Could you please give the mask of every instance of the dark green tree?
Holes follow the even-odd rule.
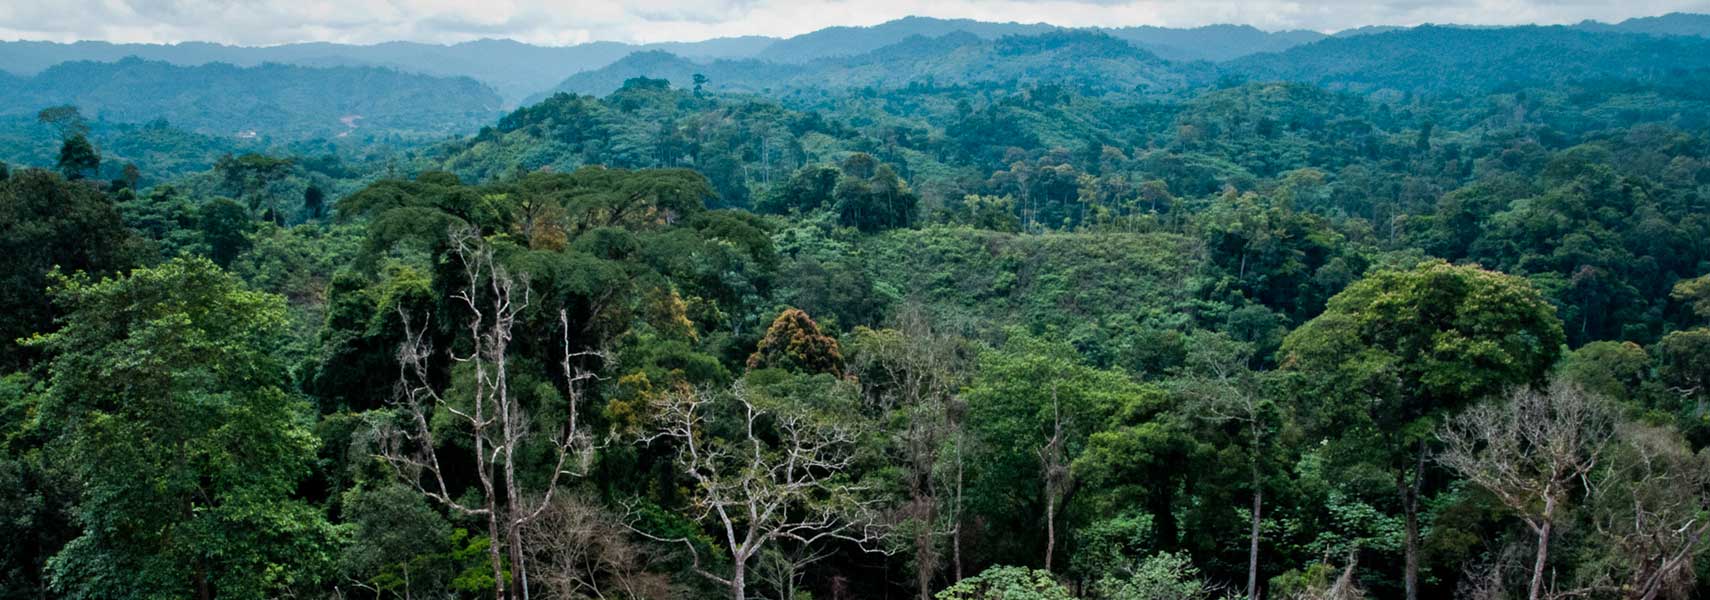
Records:
[[[1282,349],[1282,366],[1301,375],[1309,397],[1316,398],[1318,425],[1328,437],[1372,448],[1371,459],[1391,470],[1406,523],[1404,582],[1408,600],[1418,598],[1420,558],[1419,515],[1430,445],[1437,424],[1474,402],[1512,387],[1537,383],[1558,358],[1565,337],[1553,307],[1524,280],[1472,266],[1457,266],[1435,260],[1407,270],[1389,270],[1368,275],[1331,299],[1325,312],[1287,336]]]
[[[288,391],[287,371],[277,352],[285,323],[283,299],[250,290],[206,259],[183,258],[115,279],[62,279],[54,299],[66,314],[63,328],[34,341],[50,353],[50,387],[42,412],[64,432],[56,460],[76,475],[81,489],[77,514],[84,531],[49,562],[55,591],[67,598],[155,597],[256,597],[278,595],[295,586],[315,583],[331,562],[333,532],[318,510],[290,498],[314,457],[314,438],[305,424],[307,405]]]
[[[62,144],[56,165],[60,173],[68,180],[78,180],[95,175],[99,170],[101,160],[99,154],[94,147],[84,135],[77,133],[66,139]]]

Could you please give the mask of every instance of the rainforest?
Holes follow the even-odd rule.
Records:
[[[917,17],[787,36],[549,46],[494,39],[453,44],[0,42],[0,600],[57,598],[1207,600],[1710,598],[1710,15],[1679,13],[1553,25],[1375,25],[1332,32],[1237,25],[1079,27]]]

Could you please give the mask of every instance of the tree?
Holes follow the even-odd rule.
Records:
[[[68,180],[79,180],[96,174],[99,170],[101,160],[99,154],[94,147],[82,133],[75,133],[62,143],[57,162],[57,169]]]
[[[282,298],[250,290],[206,259],[184,258],[103,281],[65,278],[54,295],[66,312],[61,329],[33,341],[50,352],[51,386],[44,412],[65,431],[61,464],[75,473],[81,486],[78,515],[84,531],[50,561],[54,589],[67,598],[152,597],[253,597],[279,595],[291,586],[315,582],[331,559],[331,529],[319,512],[291,497],[315,456],[315,440],[303,423],[308,406],[288,392],[287,370],[278,352],[284,332],[285,312]]]
[[[325,206],[325,194],[318,186],[310,185],[305,189],[303,202],[309,218],[312,220],[317,220],[321,218],[324,212]]]
[[[246,202],[259,218],[279,224],[285,224],[285,216],[277,196],[272,189],[273,184],[284,179],[292,173],[296,166],[294,160],[289,158],[276,158],[254,153],[248,153],[237,157],[225,156],[217,162],[214,170],[221,176],[224,192]]]
[[[664,575],[645,571],[651,557],[630,537],[619,516],[611,513],[591,500],[561,493],[541,515],[527,524],[523,534],[532,580],[546,591],[549,598],[621,598],[639,600],[670,597],[673,591],[669,578]]]
[[[1471,266],[1456,266],[1440,261],[1427,261],[1407,270],[1380,271],[1361,279],[1331,299],[1325,311],[1286,337],[1281,351],[1283,367],[1301,375],[1308,394],[1335,400],[1316,407],[1318,427],[1328,435],[1352,444],[1369,431],[1384,464],[1391,470],[1406,522],[1404,581],[1408,600],[1418,600],[1419,508],[1432,432],[1438,422],[1457,413],[1472,402],[1508,388],[1538,382],[1558,357],[1565,335],[1552,307],[1525,280]]]
[[[823,333],[817,323],[802,310],[792,308],[782,311],[774,320],[746,362],[750,369],[771,368],[783,368],[812,373],[825,373],[841,376],[844,366],[844,360],[840,346],[836,339]]]
[[[1512,392],[1504,401],[1485,403],[1451,419],[1440,435],[1445,447],[1438,459],[1489,493],[1519,515],[1536,537],[1536,554],[1527,597],[1534,600],[1545,597],[1545,572],[1550,552],[1551,537],[1573,491],[1589,487],[1591,474],[1601,463],[1605,449],[1615,434],[1616,416],[1607,402],[1564,380],[1553,380],[1546,390],[1523,388]]]
[[[835,210],[842,225],[868,232],[907,227],[912,224],[918,199],[890,165],[878,163],[871,155],[858,153],[845,160],[841,165],[842,173],[833,192]]]
[[[596,376],[576,364],[590,354],[571,351],[568,312],[560,310],[564,394],[558,411],[565,421],[545,430],[530,417],[518,390],[511,389],[511,344],[518,315],[530,305],[527,279],[513,275],[495,259],[494,250],[470,227],[451,231],[451,260],[460,268],[463,285],[451,298],[466,314],[467,354],[450,354],[451,359],[466,366],[463,383],[468,389],[440,390],[432,369],[435,352],[427,336],[425,319],[419,322],[400,308],[406,336],[398,351],[399,378],[397,408],[402,425],[382,424],[384,446],[381,454],[400,478],[434,501],[462,515],[481,518],[486,524],[495,599],[530,597],[522,537],[525,528],[551,506],[562,478],[582,476],[592,461],[592,439],[578,419],[583,386]],[[470,455],[457,459],[472,464],[479,484],[477,504],[467,501],[447,483],[449,474],[440,457],[442,443],[436,435],[433,419],[452,419],[458,422]],[[517,468],[523,452],[540,442],[549,445],[553,463],[538,493],[525,493]]]
[[[202,242],[208,257],[221,267],[229,267],[250,245],[249,233],[255,224],[246,208],[232,200],[225,198],[215,198],[197,209],[197,229],[201,231]]]
[[[943,561],[940,543],[944,537],[951,537],[956,580],[961,578],[960,534],[965,461],[964,406],[958,395],[972,369],[972,349],[964,340],[936,331],[919,306],[909,306],[898,318],[897,329],[856,329],[852,363],[870,403],[886,410],[892,436],[901,454],[902,473],[909,498],[899,514],[912,538],[917,593],[920,600],[930,600],[932,584]]]
[[[1119,371],[1098,369],[1085,364],[1070,345],[1013,331],[1003,347],[982,353],[974,377],[966,392],[969,428],[982,448],[971,497],[987,526],[1002,532],[1010,528],[1045,532],[1044,547],[1037,550],[1041,565],[1054,566],[1059,518],[1088,472],[1100,481],[1138,457],[1105,455],[1098,436],[1113,437],[1111,422],[1121,416],[1151,417],[1162,395]],[[1025,544],[1033,540],[1005,539],[1006,544]],[[1025,546],[1015,554],[1032,553],[1035,547]],[[1107,457],[1121,465],[1105,463]]]
[[[1190,411],[1214,421],[1238,426],[1248,457],[1249,482],[1252,501],[1251,508],[1246,598],[1258,598],[1258,568],[1267,460],[1274,456],[1281,418],[1275,401],[1270,397],[1269,384],[1262,373],[1254,371],[1250,366],[1253,354],[1251,345],[1235,341],[1223,334],[1202,334],[1189,341],[1190,350],[1183,373],[1172,382],[1178,392],[1192,400]]]
[[[71,105],[62,105],[45,108],[38,112],[37,118],[38,122],[54,127],[60,139],[67,139],[73,136],[82,136],[87,134],[89,129],[86,121],[77,106]]]
[[[142,263],[148,255],[146,244],[127,227],[110,198],[91,186],[69,182],[52,172],[25,168],[0,182],[0,254],[6,258],[0,262],[0,371],[19,368],[33,360],[35,350],[18,346],[17,340],[52,329],[60,311],[47,292],[50,272],[56,267],[65,273],[85,272],[93,276],[109,275]]]
[[[1607,472],[1594,483],[1591,521],[1595,534],[1591,543],[1605,552],[1592,566],[1593,573],[1583,582],[1581,589],[1591,594],[1611,596],[1618,594],[1627,600],[1653,600],[1657,598],[1687,598],[1697,575],[1695,563],[1710,549],[1710,519],[1705,518],[1705,507],[1710,505],[1710,450],[1692,451],[1676,432],[1660,427],[1631,423],[1623,425],[1616,441],[1609,448]]]
[[[883,538],[866,487],[848,480],[847,472],[854,462],[855,429],[794,410],[764,410],[751,400],[746,385],[740,382],[727,390],[678,388],[662,394],[655,404],[659,429],[639,436],[642,443],[669,442],[675,446],[675,469],[693,483],[692,512],[696,519],[715,529],[718,542],[732,564],[728,578],[705,568],[695,545],[686,537],[669,538],[637,529],[637,533],[658,541],[684,544],[694,561],[693,571],[727,588],[733,600],[747,599],[749,565],[764,549],[785,540],[807,547],[835,539],[866,546]],[[732,434],[718,435],[709,420],[731,419]]]
[[[1061,585],[1049,571],[1010,566],[994,566],[973,577],[962,580],[937,594],[935,600],[1072,600],[1073,596]]]

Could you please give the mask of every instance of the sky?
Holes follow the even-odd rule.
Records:
[[[1571,23],[1591,19],[1611,22],[1678,11],[1710,13],[1710,0],[1067,0],[269,0],[0,0],[0,38],[62,41],[94,40],[161,43],[203,41],[245,45],[265,45],[311,41],[366,43],[401,40],[446,44],[484,38],[507,38],[543,45],[565,45],[601,40],[628,42],[692,41],[740,35],[791,36],[834,25],[870,25],[910,15],[1079,26],[1149,25],[1187,27],[1218,23],[1248,24],[1265,30],[1308,29],[1329,32],[1366,25]]]

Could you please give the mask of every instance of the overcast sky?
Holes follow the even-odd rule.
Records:
[[[909,15],[1001,21],[1044,22],[1067,26],[1161,25],[1177,27],[1236,22],[1270,30],[1301,28],[1327,31],[1377,24],[1463,23],[1468,24],[1571,23],[1586,19],[1612,21],[1671,12],[1710,12],[1710,0],[1137,0],[650,0],[0,0],[0,39],[99,40],[130,42],[210,41],[251,46],[307,41],[367,43],[395,40],[447,43],[483,38],[509,38],[532,43],[560,45],[599,40],[632,42],[687,41],[738,35],[790,36],[833,25],[869,25]]]

